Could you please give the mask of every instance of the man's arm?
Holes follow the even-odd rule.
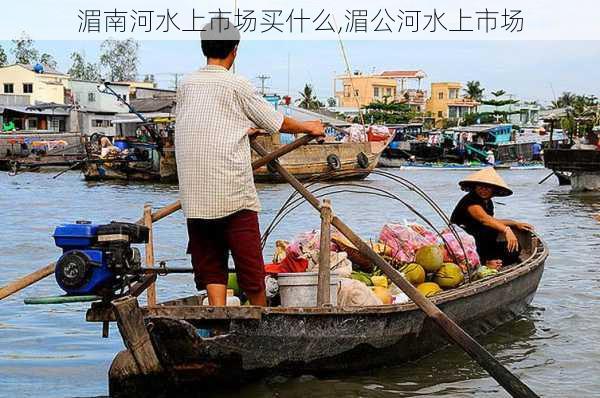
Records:
[[[294,134],[307,134],[317,136],[325,136],[325,127],[322,122],[318,120],[302,122],[292,118],[285,116],[280,130],[282,132]]]

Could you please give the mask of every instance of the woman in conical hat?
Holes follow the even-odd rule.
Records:
[[[518,241],[512,228],[523,230],[532,231],[533,227],[528,224],[506,219],[498,219],[494,217],[494,206],[491,199],[495,196],[512,196],[512,191],[498,173],[491,167],[487,167],[468,176],[458,183],[463,190],[469,192],[459,202],[453,212],[451,218],[452,223],[457,224],[474,237],[481,262],[489,267],[498,268],[504,264],[509,264],[518,260],[519,248]]]

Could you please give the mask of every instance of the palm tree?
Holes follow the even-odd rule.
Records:
[[[569,92],[563,92],[561,96],[556,100],[552,102],[552,108],[556,109],[559,108],[563,108],[571,106],[573,106],[577,99],[577,95],[573,93]]]
[[[481,85],[479,81],[468,81],[466,85],[466,89],[464,89],[468,97],[476,101],[481,101],[483,96],[484,89],[480,87],[482,86]]]
[[[313,87],[309,84],[305,84],[304,90],[299,93],[301,97],[298,106],[305,109],[318,109],[321,104],[319,100],[313,94]]]

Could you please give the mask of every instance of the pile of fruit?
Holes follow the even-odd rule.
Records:
[[[406,280],[415,286],[425,297],[430,297],[445,290],[456,288],[465,282],[465,276],[460,266],[450,262],[444,262],[444,254],[442,248],[438,245],[426,245],[417,250],[413,261],[405,264],[395,264],[398,270]],[[375,268],[371,273],[360,271],[354,271],[351,277],[364,283],[368,286],[373,286],[374,293],[386,304],[392,303],[392,298],[397,288],[388,281],[387,277],[382,274],[381,270]],[[385,257],[389,257],[383,253],[379,253]]]

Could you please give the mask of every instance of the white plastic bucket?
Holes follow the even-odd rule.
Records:
[[[279,273],[278,276],[279,291],[281,300],[282,307],[315,307],[317,304],[317,296],[318,272],[302,272],[300,273]],[[339,282],[339,277],[335,274],[331,274],[330,283],[330,302],[333,306],[337,305],[337,294]]]

